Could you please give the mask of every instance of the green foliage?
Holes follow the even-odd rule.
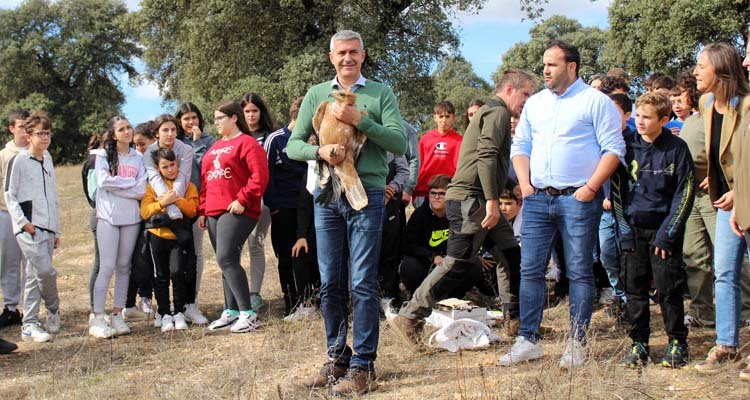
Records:
[[[0,109],[4,114],[16,107],[44,110],[51,116],[55,135],[50,151],[57,162],[78,162],[85,156],[87,136],[102,128],[107,119],[118,112],[125,98],[118,87],[118,77],[123,71],[134,77],[135,73],[130,59],[140,53],[131,31],[123,27],[127,10],[123,2],[114,0],[61,0],[53,3],[43,0],[28,0],[15,10],[0,10]]]
[[[456,107],[457,121],[456,129],[462,131],[462,121],[469,103],[474,99],[480,99],[485,100],[492,95],[493,89],[488,83],[474,72],[471,64],[461,57],[451,57],[441,62],[434,73],[433,78],[436,99],[433,104],[442,101],[449,101]],[[422,132],[435,127],[432,117],[432,107],[424,110],[425,116],[422,120],[427,122],[421,127]]]
[[[332,78],[335,72],[327,58],[330,37],[339,29],[353,29],[363,36],[367,56],[362,73],[368,78],[384,82],[392,87],[398,98],[403,116],[411,120],[420,118],[426,109],[431,109],[434,98],[432,84],[429,73],[434,63],[457,50],[458,36],[449,19],[456,10],[476,11],[485,0],[340,0],[336,1],[314,0],[144,0],[133,25],[140,28],[148,76],[157,82],[169,100],[194,101],[201,109],[210,110],[218,100],[240,96],[245,89],[258,92],[268,103],[277,119],[284,120],[290,103],[295,97],[303,95],[311,85]]]
[[[542,59],[547,42],[554,39],[566,41],[576,46],[581,54],[581,64],[579,68],[579,75],[585,78],[595,73],[606,72],[606,66],[602,52],[607,39],[606,32],[596,27],[583,27],[578,21],[562,16],[553,16],[530,29],[531,41],[518,43],[502,55],[502,62],[493,76],[495,83],[499,75],[510,69],[522,69],[535,75],[540,83],[542,82],[543,68]]]
[[[665,2],[659,2],[639,0],[614,0],[609,9],[610,30],[606,56],[615,65],[621,66],[635,76],[647,74],[654,71],[673,73],[693,66],[698,52],[703,45],[713,42],[722,41],[733,43],[741,52],[747,42],[747,31],[750,20],[750,9],[749,2],[745,0],[720,0],[710,1],[676,0]]]

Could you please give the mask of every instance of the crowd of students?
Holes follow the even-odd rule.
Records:
[[[553,294],[562,299],[570,292],[572,334],[561,367],[577,367],[585,360],[586,329],[593,300],[581,285],[577,263],[595,269],[602,304],[608,306],[633,340],[623,363],[635,368],[650,360],[650,301],[659,305],[669,343],[660,364],[675,369],[689,364],[688,328],[716,326],[717,344],[695,368],[710,373],[738,355],[741,305],[740,296],[741,269],[747,246],[747,145],[750,92],[738,52],[727,43],[705,46],[694,69],[673,78],[655,73],[645,82],[646,93],[632,103],[628,75],[619,68],[590,79],[591,88],[578,78],[579,54],[563,42],[554,42],[545,53],[545,91],[533,96],[535,77],[517,70],[502,75],[494,99],[472,101],[463,117],[464,136],[456,131],[457,111],[449,101],[438,102],[432,110],[436,128],[416,139],[416,131],[401,119],[408,148],[405,155],[385,151],[388,164],[379,241],[363,243],[351,234],[343,239],[352,247],[379,247],[378,280],[383,311],[401,311],[392,322],[395,329],[414,342],[417,322],[428,315],[436,299],[466,296],[473,288],[503,307],[506,335],[519,338],[499,363],[505,366],[542,357],[539,341],[543,332],[535,318],[538,273],[557,282]],[[222,103],[212,111],[218,138],[206,132],[203,114],[193,103],[180,104],[174,115],[165,114],[134,127],[123,115],[110,118],[105,134],[92,137],[81,175],[85,195],[93,210],[90,221],[95,253],[89,285],[90,298],[89,335],[101,339],[130,333],[128,322],[150,318],[161,332],[189,329],[189,323],[237,333],[257,331],[265,262],[264,241],[269,228],[283,295],[285,321],[313,318],[323,302],[324,318],[331,299],[320,298],[321,278],[317,257],[315,192],[318,166],[337,156],[317,149],[310,161],[296,161],[286,153],[303,99],[291,103],[288,124],[279,130],[261,96],[248,92],[241,100]],[[22,340],[46,343],[60,330],[60,302],[52,259],[61,231],[54,167],[49,152],[53,123],[44,113],[13,110],[6,124],[13,138],[0,153],[5,194],[0,201],[1,276],[5,302],[0,325],[21,324]],[[565,95],[582,97],[593,111],[597,168],[580,184],[541,186],[534,174],[559,167],[539,167],[536,132],[544,130],[539,113]],[[541,226],[535,211],[540,194],[552,200],[569,198],[559,209],[596,219],[598,238],[586,253],[564,239],[582,226],[552,218]],[[203,236],[206,229],[222,274],[224,311],[211,322],[201,313],[198,300],[204,267]],[[245,242],[250,250],[250,278],[239,260]],[[552,229],[544,243],[528,239],[546,224]],[[586,157],[591,142],[566,142],[582,152],[571,157]],[[340,363],[323,370],[338,380],[345,372]],[[553,71],[559,51],[567,69],[556,76]],[[316,388],[330,382],[327,374],[307,385]],[[105,307],[113,275],[114,287],[110,308]],[[2,341],[1,352],[12,352],[16,345]],[[313,132],[305,141],[317,147],[319,138]],[[740,372],[740,379],[750,380],[750,365]],[[357,35],[331,41],[337,43],[362,39]],[[329,81],[314,90],[330,92]],[[47,311],[44,321],[40,317],[42,303]],[[550,173],[552,181],[568,178]],[[408,221],[405,208],[415,207]],[[359,74],[359,88],[368,88]],[[616,133],[604,139],[602,130]],[[323,294],[329,286],[324,275]],[[685,311],[685,296],[692,298]]]

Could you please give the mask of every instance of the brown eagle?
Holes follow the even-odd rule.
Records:
[[[339,165],[333,166],[324,161],[318,163],[320,174],[320,182],[321,192],[315,200],[318,204],[326,205],[341,198],[342,193],[344,193],[351,207],[357,211],[368,205],[367,195],[355,167],[356,160],[365,144],[367,137],[353,126],[337,119],[331,112],[333,103],[324,100],[318,107],[312,121],[313,127],[318,136],[320,145],[335,144],[344,145],[346,154],[343,161]],[[337,103],[354,106],[356,101],[356,94],[346,91],[339,90],[331,94]]]

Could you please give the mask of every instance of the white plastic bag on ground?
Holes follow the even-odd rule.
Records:
[[[452,322],[432,334],[428,342],[430,347],[441,348],[453,352],[460,350],[465,350],[478,349],[488,347],[490,343],[499,341],[501,338],[489,328],[486,324],[470,319],[460,319]]]

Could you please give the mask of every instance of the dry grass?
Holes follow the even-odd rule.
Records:
[[[144,322],[132,324],[133,334],[112,340],[95,340],[86,335],[88,306],[87,282],[92,256],[92,240],[87,225],[90,209],[83,198],[79,177],[79,167],[58,168],[59,191],[62,201],[63,228],[62,248],[55,259],[62,302],[63,330],[52,343],[44,344],[19,343],[18,353],[0,358],[0,398],[109,399],[212,399],[217,398],[266,399],[324,399],[332,397],[327,390],[309,391],[296,384],[300,379],[316,371],[325,359],[325,341],[322,321],[286,324],[280,320],[283,309],[274,256],[268,255],[267,274],[262,294],[269,304],[261,316],[266,325],[259,333],[239,335],[226,333],[210,334],[200,327],[164,335]],[[380,390],[366,397],[377,399],[581,399],[750,399],[750,384],[739,382],[733,365],[715,376],[700,375],[690,368],[673,372],[653,365],[641,371],[628,370],[617,365],[628,342],[624,336],[611,330],[612,321],[598,313],[593,321],[591,347],[594,355],[587,366],[573,372],[563,372],[556,366],[563,349],[561,336],[544,341],[546,355],[542,361],[512,368],[495,367],[497,356],[508,349],[508,344],[500,344],[489,350],[458,353],[436,352],[418,355],[405,351],[388,327],[382,329],[377,367],[380,378]],[[201,296],[203,310],[210,318],[219,315],[222,305],[220,274],[206,239],[207,264]],[[710,330],[693,330],[690,337],[691,352],[697,357],[705,354],[714,336]],[[657,309],[653,309],[655,333],[651,343],[655,356],[659,357],[666,343]],[[565,305],[546,311],[545,322],[564,327],[567,313]],[[18,327],[0,330],[1,337],[19,340]],[[749,339],[745,331],[742,343]]]

